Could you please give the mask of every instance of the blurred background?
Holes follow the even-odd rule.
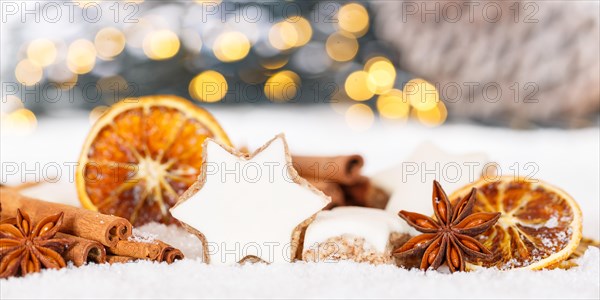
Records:
[[[68,117],[74,112],[86,112],[92,122],[112,104],[125,98],[154,94],[177,94],[204,106],[238,107],[275,105],[292,109],[300,105],[322,106],[350,118],[357,116],[397,123],[409,122],[431,127],[449,123],[475,122],[481,124],[514,128],[560,127],[564,128],[597,127],[600,106],[599,1],[252,1],[6,1],[2,1],[1,62],[2,88],[2,131],[35,131],[38,118],[46,116]]]

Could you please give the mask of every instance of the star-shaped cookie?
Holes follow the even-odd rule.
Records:
[[[299,243],[300,231],[313,219],[315,214],[329,203],[330,199],[298,175],[292,164],[285,137],[281,133],[250,156],[248,156],[210,139],[204,142],[204,157],[201,174],[198,179],[181,197],[178,203],[169,212],[182,223],[184,227],[201,239],[204,247],[204,259],[206,263],[231,265],[250,258],[270,263],[290,262],[294,260]]]

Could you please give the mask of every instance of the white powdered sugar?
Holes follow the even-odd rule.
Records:
[[[557,246],[557,241],[553,239],[549,238],[542,238],[541,240],[543,245],[547,248],[553,248]]]
[[[157,235],[139,230],[139,229],[134,228],[132,231],[132,235],[127,239],[130,241],[144,243],[153,243],[156,239],[157,241]]]
[[[529,228],[536,229],[546,228],[550,229],[555,228],[559,225],[559,220],[557,215],[553,214],[547,221],[541,224],[537,224],[519,223],[521,225]],[[570,221],[569,217],[564,217],[563,215],[560,220],[561,222],[566,223],[570,222]]]
[[[160,240],[182,251],[186,259],[202,259],[202,243],[195,235],[191,234],[184,229],[175,225],[167,225],[156,223],[150,223],[133,230],[134,234],[140,232],[147,236],[152,236],[156,239]]]
[[[556,228],[558,225],[559,224],[558,219],[556,215],[554,215],[549,219],[548,219],[544,227],[549,228]]]

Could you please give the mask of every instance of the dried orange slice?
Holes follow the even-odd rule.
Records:
[[[479,241],[492,251],[493,255],[489,260],[478,262],[470,267],[475,269],[478,265],[486,267],[496,267],[502,270],[516,268],[523,268],[535,270],[555,267],[570,256],[577,248],[582,236],[582,214],[578,205],[572,197],[563,191],[547,183],[537,180],[530,180],[505,176],[493,181],[482,179],[455,192],[449,197],[454,204],[474,187],[478,189],[474,212],[501,212],[501,217],[495,225],[478,237]]]
[[[207,138],[212,138],[225,144],[231,145],[228,137],[216,120],[208,112],[177,96],[159,95],[126,99],[114,105],[99,118],[88,135],[79,158],[76,175],[76,185],[80,201],[85,208],[127,218],[135,225],[139,225],[154,221],[165,223],[174,222],[167,210],[177,202],[178,197],[196,180],[202,165],[202,143]]]

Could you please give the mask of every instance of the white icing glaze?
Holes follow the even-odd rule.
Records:
[[[346,235],[346,236],[361,237],[378,252],[383,253],[388,245],[390,235],[392,232],[407,233],[414,233],[409,226],[398,217],[384,210],[372,208],[358,207],[338,207],[328,211],[322,211],[318,213],[316,218],[307,228],[304,240],[304,249],[313,248],[316,244],[325,242],[329,238]]]
[[[215,142],[209,141],[206,147],[206,180],[204,186],[190,198],[170,210],[173,216],[204,234],[208,244],[208,252],[211,264],[235,264],[243,258],[250,255],[258,257],[267,262],[277,263],[290,261],[291,242],[292,234],[297,226],[327,205],[327,198],[316,192],[293,181],[289,172],[284,138],[280,136],[250,160],[233,155]]]

